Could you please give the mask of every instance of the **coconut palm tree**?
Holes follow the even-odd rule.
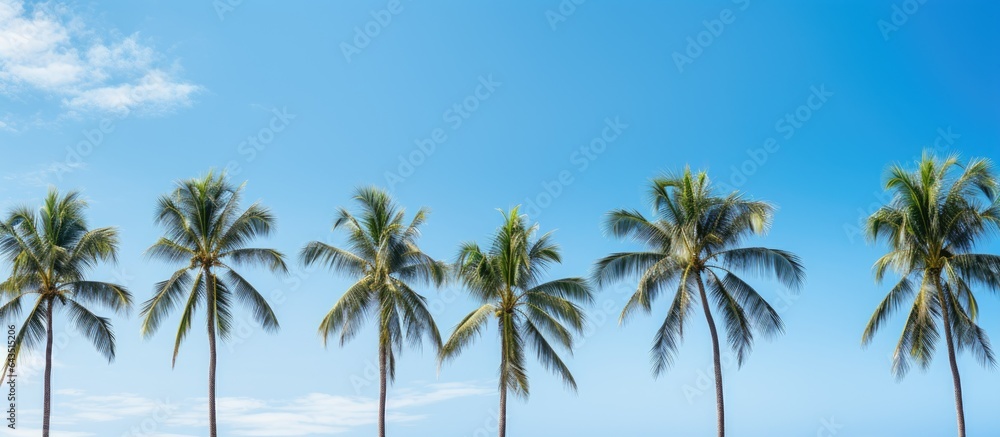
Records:
[[[766,233],[772,222],[774,207],[766,202],[748,200],[738,192],[717,196],[706,172],[693,173],[687,168],[681,175],[660,177],[652,180],[650,191],[654,217],[650,218],[635,210],[616,210],[608,213],[605,232],[619,239],[629,239],[646,246],[646,251],[615,253],[597,261],[593,275],[595,283],[600,287],[631,277],[638,277],[637,289],[625,306],[620,317],[620,323],[625,323],[638,309],[650,314],[653,301],[671,289],[675,290],[667,315],[655,336],[651,353],[654,377],[663,373],[672,365],[683,337],[684,329],[696,301],[700,302],[711,335],[716,389],[718,436],[725,436],[725,417],[719,337],[709,297],[715,305],[715,311],[725,321],[729,345],[735,354],[741,367],[754,345],[755,333],[770,339],[784,331],[780,316],[757,291],[739,276],[747,274],[773,278],[796,292],[804,284],[805,272],[799,258],[790,252],[762,247],[743,247],[746,240]]]
[[[995,366],[995,358],[986,333],[976,323],[979,308],[972,287],[1000,290],[1000,256],[974,253],[976,246],[989,232],[1000,230],[1000,199],[997,195],[998,183],[990,162],[984,159],[973,159],[963,166],[955,155],[942,160],[925,153],[915,170],[911,172],[896,164],[889,168],[885,186],[893,195],[892,200],[868,218],[867,233],[871,242],[886,241],[890,250],[876,262],[873,268],[876,283],[881,284],[889,270],[900,276],[900,280],[877,307],[863,334],[862,343],[866,346],[892,313],[912,299],[912,305],[893,356],[892,371],[897,378],[903,378],[913,362],[925,370],[930,364],[939,338],[938,323],[942,327],[953,379],[959,437],[966,436],[961,381],[956,359],[956,350],[969,349],[983,365]]]
[[[273,232],[275,219],[268,209],[255,202],[243,211],[240,206],[244,185],[232,186],[224,175],[209,172],[206,176],[178,182],[175,190],[159,199],[156,212],[156,222],[166,234],[147,250],[147,256],[182,265],[168,279],[154,285],[154,296],[143,304],[141,334],[147,338],[155,333],[164,319],[184,298],[183,309],[173,351],[172,366],[176,364],[180,346],[191,327],[194,314],[202,304],[206,309],[209,350],[209,436],[217,437],[216,406],[216,338],[228,339],[232,328],[234,304],[239,303],[251,312],[253,318],[265,331],[276,332],[280,325],[265,298],[234,268],[239,267],[262,267],[276,273],[288,272],[283,255],[274,249],[246,247],[256,238],[268,236]]]
[[[356,335],[369,317],[374,317],[378,327],[378,353],[380,385],[378,428],[380,437],[385,437],[385,416],[387,385],[395,379],[396,356],[403,351],[404,340],[417,347],[425,336],[432,342],[437,352],[441,345],[440,333],[426,304],[426,299],[414,289],[412,284],[440,286],[446,280],[447,266],[424,253],[418,246],[419,228],[424,224],[428,211],[421,208],[409,222],[405,223],[405,210],[399,207],[385,191],[372,187],[357,189],[354,199],[360,205],[360,212],[356,215],[343,208],[339,210],[333,225],[334,230],[345,229],[348,236],[346,250],[317,241],[310,242],[301,251],[301,260],[305,266],[320,264],[356,280],[344,293],[321,322],[319,330],[325,347],[331,335],[339,335],[341,347]]]
[[[124,286],[86,279],[87,273],[101,262],[117,262],[118,230],[110,227],[89,229],[84,214],[87,204],[76,191],[62,196],[51,189],[39,211],[24,207],[12,209],[0,226],[0,255],[10,263],[12,270],[10,277],[0,284],[0,293],[9,300],[0,308],[0,324],[20,317],[25,301],[35,300],[14,341],[14,360],[23,351],[35,348],[44,340],[45,354],[42,437],[48,437],[50,430],[53,339],[53,323],[56,312],[65,312],[73,326],[89,340],[99,352],[111,362],[115,357],[115,338],[110,320],[93,314],[87,305],[102,307],[126,316],[132,307],[132,297]]]
[[[441,350],[440,361],[453,359],[479,336],[492,317],[497,326],[501,352],[499,375],[499,392],[500,396],[498,436],[506,436],[507,392],[526,398],[530,393],[525,354],[526,345],[534,349],[540,362],[557,375],[575,392],[577,384],[569,370],[550,342],[562,347],[572,353],[573,336],[582,332],[586,317],[578,303],[590,303],[593,299],[591,289],[584,278],[567,278],[542,282],[549,265],[562,262],[560,252],[549,233],[534,237],[538,229],[538,224],[529,226],[526,218],[516,207],[503,215],[504,221],[492,238],[491,246],[485,251],[473,242],[463,243],[456,264],[456,274],[468,292],[481,306],[466,316],[456,327],[450,338]]]

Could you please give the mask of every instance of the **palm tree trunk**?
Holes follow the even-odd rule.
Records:
[[[54,302],[50,298],[47,303],[46,316],[46,327],[47,333],[45,363],[44,379],[43,424],[42,437],[49,437],[50,431],[51,399],[51,383],[52,365],[53,343],[53,308]]]
[[[379,355],[380,389],[379,400],[379,412],[378,425],[379,437],[385,437],[385,423],[386,403],[387,381],[387,359],[388,355],[385,343],[380,338]]]
[[[505,328],[506,317],[499,320],[499,328],[501,335],[501,359],[499,387],[500,393],[500,402],[498,414],[498,437],[506,437],[506,420],[508,384],[507,373],[508,358],[507,353],[507,341],[511,340],[505,336],[507,330]]]
[[[206,269],[206,280],[208,284],[208,293],[207,326],[209,346],[209,376],[208,385],[209,391],[208,395],[209,411],[209,437],[217,437],[216,395],[216,371],[217,363],[216,340],[215,313],[215,298],[216,292],[214,279]]]
[[[506,437],[506,421],[507,399],[507,388],[505,383],[501,383],[500,396],[500,403],[498,415],[498,433],[499,437]]]
[[[716,392],[718,437],[725,437],[725,423],[724,400],[720,348],[718,332],[713,318],[703,282],[700,273],[695,273],[698,284],[700,296],[702,302],[705,315],[710,331],[712,342]]]
[[[961,381],[957,363],[953,336],[952,334],[950,309],[948,305],[950,302],[950,295],[946,295],[940,276],[941,271],[932,271],[938,292],[938,296],[941,302],[944,331],[953,381],[955,398],[958,430],[958,437],[966,437],[966,432],[964,406]]]

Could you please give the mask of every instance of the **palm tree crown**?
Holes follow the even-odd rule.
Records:
[[[890,251],[880,258],[873,268],[876,282],[882,283],[887,272],[892,271],[901,277],[877,308],[864,332],[862,342],[867,345],[892,313],[912,298],[913,303],[894,354],[892,369],[897,378],[904,376],[913,362],[925,369],[930,363],[939,336],[937,320],[947,313],[958,349],[969,348],[983,365],[996,364],[986,333],[976,324],[978,306],[972,287],[979,286],[1000,291],[1000,256],[972,253],[976,244],[990,231],[1000,230],[1000,200],[997,196],[998,186],[989,161],[975,158],[962,168],[955,156],[940,160],[926,154],[915,171],[910,172],[898,165],[891,167],[885,185],[894,195],[891,202],[878,210],[869,218],[867,231],[871,241],[885,240]]]
[[[428,213],[426,209],[419,210],[407,225],[405,221],[405,211],[397,206],[385,192],[376,188],[366,187],[358,190],[355,197],[363,209],[357,217],[342,207],[334,223],[334,229],[347,229],[349,249],[345,250],[317,241],[311,242],[302,249],[301,257],[305,265],[324,264],[332,269],[357,279],[348,289],[324,318],[319,329],[325,345],[331,335],[338,334],[341,346],[354,337],[369,314],[376,312],[378,316],[380,344],[391,347],[388,351],[390,376],[394,374],[395,353],[399,353],[406,340],[417,346],[425,335],[436,347],[440,347],[440,335],[426,304],[426,299],[412,288],[410,283],[439,286],[445,281],[447,266],[421,251],[417,244],[420,226],[425,222]]]
[[[740,278],[739,273],[773,277],[792,290],[799,290],[806,277],[799,257],[787,251],[762,247],[742,247],[750,237],[762,235],[769,231],[775,207],[765,202],[748,200],[736,192],[723,196],[716,196],[707,174],[703,172],[694,175],[687,168],[682,175],[660,177],[652,181],[650,194],[655,217],[649,220],[636,210],[616,210],[608,214],[606,231],[617,238],[630,239],[647,247],[647,251],[616,253],[600,260],[595,267],[594,280],[601,286],[635,276],[639,277],[637,289],[622,311],[620,321],[625,322],[636,310],[651,311],[653,301],[672,287],[676,290],[664,322],[656,335],[652,352],[654,376],[661,374],[672,364],[699,288],[706,284],[718,312],[722,314],[726,324],[729,343],[741,366],[752,348],[755,331],[767,337],[782,333],[784,327],[780,316],[753,287]]]
[[[34,348],[46,337],[46,325],[53,311],[65,309],[76,328],[88,338],[102,355],[111,362],[115,356],[115,339],[109,319],[94,315],[85,305],[96,305],[126,316],[132,307],[132,296],[123,285],[86,280],[86,273],[101,262],[117,262],[118,233],[115,228],[108,227],[89,230],[84,214],[87,204],[76,191],[61,197],[55,190],[49,192],[38,214],[26,207],[15,208],[0,225],[0,253],[12,266],[11,276],[0,285],[0,292],[9,299],[0,309],[0,321],[16,318],[21,314],[25,300],[37,298],[15,339],[14,353]]]
[[[585,315],[578,303],[590,303],[593,299],[592,291],[585,279],[579,277],[559,279],[543,282],[548,267],[561,261],[560,249],[552,240],[552,233],[547,233],[535,238],[539,225],[529,225],[526,217],[516,207],[508,212],[503,212],[503,223],[493,236],[491,246],[484,251],[474,242],[464,243],[461,247],[456,266],[458,276],[470,296],[482,305],[464,318],[456,327],[454,332],[442,350],[441,361],[453,359],[480,334],[491,316],[497,324],[501,344],[500,389],[526,397],[530,393],[525,354],[526,345],[534,349],[541,363],[562,378],[565,383],[575,391],[578,384],[550,341],[572,353],[574,332],[580,334],[585,326]]]
[[[236,271],[235,267],[263,267],[273,272],[284,273],[288,270],[282,254],[272,249],[246,247],[256,238],[272,234],[275,219],[269,210],[256,202],[240,211],[243,185],[236,187],[230,184],[224,174],[216,175],[210,172],[206,177],[179,182],[175,191],[159,199],[155,222],[163,228],[166,234],[147,250],[147,255],[164,261],[185,264],[166,280],[155,285],[154,296],[143,304],[142,334],[147,337],[155,333],[162,321],[187,293],[178,330],[172,359],[175,364],[181,343],[190,329],[193,316],[200,305],[205,305],[219,335],[224,339],[229,339],[233,317],[233,304],[237,302],[245,306],[265,331],[277,331],[279,325],[272,309],[255,287]]]

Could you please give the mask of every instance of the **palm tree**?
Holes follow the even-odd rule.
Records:
[[[425,335],[438,350],[441,345],[440,335],[423,296],[414,290],[411,283],[439,286],[445,281],[447,266],[424,253],[418,246],[419,228],[425,221],[428,213],[427,209],[420,209],[409,223],[405,223],[405,210],[399,207],[385,191],[372,187],[357,189],[354,198],[362,209],[357,217],[343,207],[339,211],[333,225],[334,230],[344,228],[348,233],[347,250],[316,241],[308,243],[301,251],[301,258],[304,265],[322,264],[335,271],[356,279],[320,323],[319,331],[326,347],[330,335],[338,334],[341,346],[355,336],[369,316],[377,316],[380,387],[378,424],[380,437],[385,437],[385,415],[387,384],[395,379],[396,355],[402,352],[404,340],[417,347]]]
[[[485,253],[475,242],[463,243],[456,264],[456,273],[470,295],[482,305],[464,318],[456,327],[451,337],[441,350],[440,361],[453,359],[481,333],[491,316],[496,320],[500,339],[501,357],[499,372],[499,388],[500,398],[498,432],[500,437],[506,436],[506,412],[508,391],[525,398],[529,395],[529,385],[525,360],[525,343],[531,346],[544,366],[562,378],[575,392],[577,384],[569,370],[550,343],[552,341],[572,353],[574,333],[582,333],[586,317],[578,303],[589,303],[593,301],[591,289],[584,278],[568,278],[541,282],[550,264],[562,262],[559,247],[552,241],[551,232],[534,239],[539,225],[530,226],[517,207],[504,214],[504,221],[492,238],[492,244]]]
[[[216,406],[216,336],[226,340],[230,337],[234,302],[242,304],[266,332],[278,331],[279,325],[274,313],[265,299],[234,267],[263,267],[275,273],[286,273],[287,268],[282,254],[272,249],[247,247],[256,237],[265,237],[273,232],[275,219],[268,209],[255,202],[243,211],[240,206],[244,184],[237,187],[230,184],[224,174],[216,175],[210,171],[205,177],[178,182],[175,191],[159,198],[155,222],[163,228],[166,234],[147,250],[147,256],[183,265],[168,278],[154,286],[154,296],[143,304],[141,334],[148,338],[157,330],[163,320],[182,298],[186,299],[176,337],[171,366],[176,364],[179,347],[190,329],[194,314],[203,303],[206,308],[209,351],[209,425],[211,437],[217,437]]]
[[[942,160],[925,153],[916,170],[910,172],[898,165],[890,166],[884,188],[893,194],[892,200],[869,217],[867,228],[868,237],[873,242],[883,239],[888,243],[889,252],[878,260],[873,267],[876,283],[881,284],[887,271],[891,270],[902,277],[877,307],[863,334],[862,343],[867,345],[892,312],[912,298],[913,302],[893,357],[892,371],[897,378],[903,378],[913,361],[925,370],[930,364],[939,337],[938,322],[942,325],[953,379],[959,437],[966,436],[961,382],[956,359],[956,350],[969,349],[983,365],[995,366],[995,358],[985,331],[977,325],[978,307],[972,288],[978,285],[995,291],[1000,289],[1000,256],[972,253],[976,245],[988,232],[1000,230],[1000,199],[997,195],[998,184],[990,162],[984,159],[972,159],[963,167],[955,155]]]
[[[774,207],[766,202],[749,200],[737,191],[723,196],[715,195],[709,178],[704,171],[695,175],[687,168],[680,176],[664,176],[652,180],[650,189],[654,218],[648,219],[636,210],[616,210],[609,213],[606,222],[606,232],[620,239],[629,239],[647,247],[646,251],[615,253],[598,261],[593,273],[595,284],[601,286],[638,275],[637,290],[626,304],[620,316],[620,323],[624,323],[637,309],[651,313],[653,301],[672,287],[676,290],[666,317],[655,336],[651,353],[654,377],[659,376],[672,365],[683,336],[685,324],[696,300],[700,300],[712,341],[716,391],[718,436],[725,436],[725,417],[719,337],[709,298],[710,294],[717,311],[725,321],[729,345],[736,355],[738,365],[742,366],[753,346],[755,333],[771,338],[783,332],[783,323],[779,315],[756,290],[738,275],[745,274],[774,278],[793,291],[799,290],[805,281],[804,269],[797,255],[786,251],[762,247],[742,247],[748,238],[765,234],[773,221]]]
[[[9,299],[0,309],[0,323],[20,317],[23,303],[34,298],[34,304],[15,338],[13,353],[16,361],[21,351],[36,348],[44,338],[45,355],[43,409],[43,437],[48,437],[50,430],[52,358],[53,348],[53,321],[57,310],[64,310],[73,326],[92,342],[95,348],[110,362],[115,358],[115,339],[110,320],[96,315],[88,309],[86,305],[100,306],[126,316],[132,307],[132,296],[122,285],[88,280],[85,274],[101,262],[116,262],[119,241],[117,229],[109,227],[89,230],[84,214],[87,204],[76,191],[60,196],[56,190],[50,190],[39,212],[26,207],[14,208],[0,225],[0,253],[12,266],[11,276],[0,285],[0,292]]]

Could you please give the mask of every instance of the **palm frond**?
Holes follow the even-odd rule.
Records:
[[[348,289],[323,319],[319,328],[319,332],[323,339],[324,347],[328,342],[328,336],[340,332],[340,344],[343,345],[357,334],[362,323],[376,301],[369,278],[363,278],[348,288]]]
[[[174,272],[170,279],[157,283],[154,287],[154,296],[144,303],[140,314],[143,318],[141,332],[144,337],[149,337],[156,331],[162,321],[176,305],[186,289],[192,287],[192,279],[188,269],[184,268]]]
[[[254,321],[260,324],[263,329],[270,332],[277,332],[279,325],[276,316],[267,301],[257,290],[253,285],[237,272],[231,269],[227,269],[224,273],[224,281],[230,285],[231,290],[235,296],[238,302],[251,312]]]
[[[463,318],[456,326],[452,334],[448,340],[442,347],[439,356],[439,362],[444,362],[456,358],[473,340],[479,336],[486,325],[486,322],[492,314],[496,312],[496,307],[492,304],[487,303],[473,311]]]
[[[70,318],[70,322],[75,326],[78,332],[82,333],[109,362],[113,361],[115,357],[115,337],[111,326],[110,319],[97,316],[75,301],[71,299],[66,299],[62,301]]]
[[[207,285],[202,271],[199,271],[191,283],[192,288],[190,292],[186,303],[182,312],[180,321],[175,338],[175,343],[171,363],[172,367],[175,366],[181,345],[191,328],[194,314],[197,310],[199,303],[205,300],[207,306]]]
[[[900,307],[903,303],[914,295],[914,285],[909,277],[903,277],[890,291],[876,309],[868,323],[864,331],[862,338],[862,344],[866,345],[870,344],[878,330],[886,321],[890,315]]]
[[[542,363],[544,367],[554,373],[562,379],[566,385],[574,391],[577,391],[577,384],[569,369],[548,342],[540,330],[529,320],[524,325],[526,334],[536,352],[538,360]]]
[[[272,272],[284,274],[288,273],[288,268],[285,262],[283,254],[277,250],[264,248],[240,248],[219,254],[219,258],[230,260],[232,264],[237,266],[254,267],[264,267]]]
[[[746,247],[731,249],[715,254],[724,265],[732,268],[765,277],[772,276],[791,290],[799,290],[805,282],[805,270],[798,256],[790,252],[762,247]]]
[[[96,304],[110,309],[120,314],[128,315],[131,310],[133,302],[131,293],[125,288],[119,285],[105,282],[89,281],[77,281],[65,285],[64,287],[71,290],[74,300],[81,303],[90,304]]]

